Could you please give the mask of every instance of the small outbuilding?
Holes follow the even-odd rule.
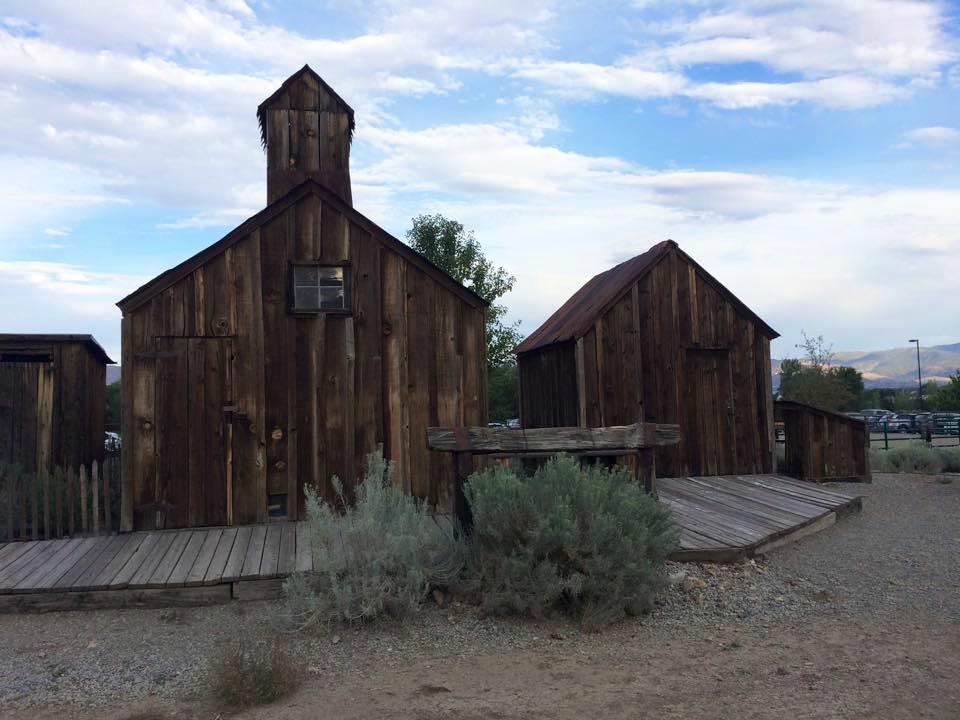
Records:
[[[76,470],[79,466],[103,462],[106,382],[106,366],[114,362],[91,335],[69,334],[0,334],[0,463],[17,464],[26,473],[51,472],[58,467]]]
[[[519,365],[521,425],[530,428],[564,426],[599,427],[646,422],[679,424],[681,436],[680,444],[656,448],[656,472],[659,477],[772,473],[774,469],[774,437],[770,342],[779,334],[673,242],[669,240],[592,278],[515,349]]]
[[[485,301],[352,207],[349,156],[354,123],[353,109],[306,65],[259,106],[258,114],[267,160],[267,207],[209,247],[157,277],[118,303],[122,313],[123,529],[238,524],[302,517],[304,485],[311,484],[332,500],[331,476],[340,476],[349,491],[365,456],[380,447],[396,465],[395,482],[435,504],[446,494],[453,471],[451,458],[426,449],[426,428],[431,425],[482,425],[486,423]]]
[[[775,404],[775,420],[784,425],[784,445],[783,472],[799,479],[817,482],[839,481],[852,482],[872,482],[869,459],[870,433],[867,422],[840,413],[795,401],[779,400]]]

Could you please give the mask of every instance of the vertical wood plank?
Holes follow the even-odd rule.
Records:
[[[50,509],[50,502],[51,480],[49,473],[45,468],[41,475],[43,514],[44,539],[50,540],[51,536]]]
[[[105,462],[102,469],[103,496],[104,518],[104,530],[107,534],[111,533],[112,527],[111,476],[113,463],[109,462]]]
[[[92,530],[94,534],[99,534],[100,528],[100,499],[99,468],[98,463],[95,459],[91,466],[91,488],[92,510]]]
[[[265,414],[264,334],[260,252],[261,244],[261,232],[257,230],[234,246],[231,261],[231,286],[233,295],[237,298],[237,336],[234,340],[232,364],[234,401],[239,408],[232,435],[232,479],[231,502],[233,514],[230,522],[240,524],[262,521],[266,516]]]
[[[80,508],[80,526],[84,534],[88,534],[89,530],[88,499],[88,483],[87,470],[85,465],[81,465],[79,472]]]

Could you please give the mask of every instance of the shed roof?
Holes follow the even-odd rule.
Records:
[[[645,252],[621,263],[591,278],[539,327],[514,349],[515,354],[523,354],[546,346],[578,339],[588,332],[598,318],[617,302],[634,283],[645,275],[663,258],[671,252],[675,252],[685,260],[693,264],[708,282],[741,312],[751,318],[763,333],[772,339],[780,336],[730,291],[679,248],[674,240],[666,240],[655,245]]]
[[[116,364],[91,334],[0,334],[0,348],[32,343],[43,344],[84,344],[91,353],[104,364]]]
[[[464,285],[419,253],[375,224],[326,187],[312,179],[307,179],[259,212],[246,220],[218,241],[179,264],[154,278],[119,301],[117,305],[124,313],[135,309],[188,275],[206,262],[240,241],[252,232],[285,210],[305,196],[312,193],[334,206],[348,218],[370,232],[397,253],[426,272],[468,303],[475,307],[487,307],[489,302]]]

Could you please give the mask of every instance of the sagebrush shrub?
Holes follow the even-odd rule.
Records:
[[[472,475],[465,488],[475,525],[470,539],[469,584],[477,592],[486,611],[541,616],[554,609],[576,615],[586,626],[599,626],[649,609],[662,580],[662,564],[676,545],[677,535],[668,510],[643,491],[627,468],[582,467],[576,459],[562,454],[545,462],[533,475],[525,478],[502,464]]]
[[[886,450],[878,448],[871,448],[870,453],[871,467],[874,472],[928,474],[936,474],[942,472],[944,468],[944,460],[941,454],[941,448],[931,448],[922,443],[911,443],[911,444]]]
[[[208,671],[208,684],[213,695],[225,704],[235,707],[249,707],[271,703],[286,695],[296,687],[300,679],[297,667],[283,647],[276,641],[258,640],[241,638],[226,645],[214,656]]]
[[[936,449],[942,463],[942,468],[944,472],[949,472],[956,473],[960,472],[960,447],[941,447]]]
[[[323,501],[311,487],[306,489],[307,520],[312,544],[314,570],[310,575],[290,577],[285,583],[283,613],[287,621],[299,627],[318,622],[359,620],[386,614],[397,616],[417,609],[433,586],[446,587],[460,575],[466,556],[466,546],[451,526],[439,523],[430,514],[427,505],[391,483],[392,465],[376,452],[368,455],[365,477],[356,488],[354,501],[349,501],[338,478],[332,479],[340,507],[334,508]]]

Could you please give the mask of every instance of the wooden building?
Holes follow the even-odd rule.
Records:
[[[865,421],[852,418],[846,415],[795,401],[779,400],[775,404],[775,420],[784,424],[784,458],[782,471],[786,474],[799,479],[817,482],[834,481],[872,482],[869,460],[869,426]]]
[[[209,247],[157,277],[118,303],[123,313],[123,525],[125,529],[248,523],[301,516],[304,484],[313,484],[331,498],[330,476],[337,475],[350,487],[366,454],[381,446],[396,465],[395,480],[418,496],[438,503],[446,492],[453,469],[449,457],[427,451],[425,439],[428,425],[477,425],[486,423],[485,301],[352,208],[348,159],[354,123],[352,109],[307,65],[291,77],[257,109],[267,160],[267,207]]]
[[[0,334],[0,463],[16,463],[27,473],[50,472],[57,467],[76,469],[81,465],[103,461],[106,376],[106,365],[114,363],[92,336],[65,334]]]
[[[771,473],[774,469],[773,401],[771,382],[770,341],[779,335],[672,241],[667,241],[592,278],[516,349],[519,366],[521,422],[524,427],[574,426],[597,427],[645,422],[679,424],[681,436],[680,444],[656,449],[657,476]]]

